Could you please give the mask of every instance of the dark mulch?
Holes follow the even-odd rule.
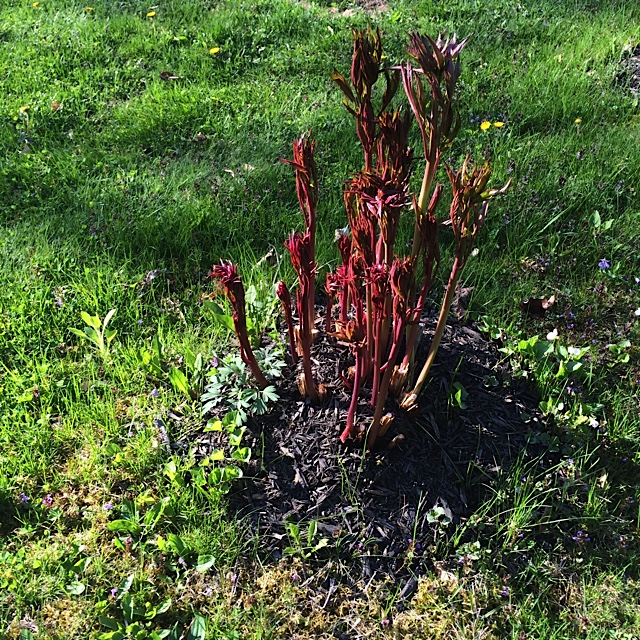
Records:
[[[627,89],[636,95],[640,95],[640,45],[637,45],[624,57],[619,66],[619,70],[617,76],[617,80],[619,85]]]
[[[251,534],[259,536],[259,550],[267,556],[278,558],[291,543],[284,523],[288,521],[298,523],[305,538],[309,521],[317,520],[319,536],[331,541],[324,557],[360,559],[360,569],[364,578],[380,570],[396,575],[410,564],[415,570],[429,554],[440,525],[434,519],[433,507],[440,507],[438,519],[463,523],[477,508],[493,478],[501,469],[508,468],[523,450],[532,424],[541,424],[537,409],[538,399],[521,381],[511,378],[509,367],[495,346],[471,326],[455,321],[449,323],[419,411],[407,416],[391,400],[389,408],[397,416],[386,437],[374,453],[363,454],[361,442],[344,447],[337,438],[344,427],[350,398],[341,376],[352,362],[349,350],[325,335],[313,345],[315,372],[329,392],[324,406],[315,407],[300,397],[292,370],[279,386],[280,399],[272,413],[254,421],[246,437],[255,457],[248,465],[242,488],[231,496],[230,505],[234,513],[248,521]],[[449,402],[455,381],[462,384],[467,393],[465,410]],[[367,426],[372,412],[364,397],[360,405],[359,422]],[[206,451],[217,446],[209,432],[199,437],[199,448]],[[427,320],[423,345],[428,348],[434,323]]]

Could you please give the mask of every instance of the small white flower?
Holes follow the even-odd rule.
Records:
[[[558,332],[556,328],[555,327],[553,331],[548,333],[547,336],[547,340],[549,341],[553,341],[557,339],[558,337]]]
[[[635,316],[640,316],[640,308],[639,308],[635,310],[634,313]]]
[[[591,416],[589,418],[589,423],[592,428],[596,428],[599,426],[599,422],[598,421],[595,417]]]
[[[568,351],[569,355],[574,356],[579,356],[581,352],[581,350],[577,348],[570,346],[569,348],[568,346]]]
[[[471,255],[475,257],[476,256],[479,254],[479,250],[477,247],[472,250]]]

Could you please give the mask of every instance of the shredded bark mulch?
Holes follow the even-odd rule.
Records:
[[[486,340],[474,327],[454,320],[449,323],[418,412],[406,416],[391,399],[388,408],[396,418],[375,452],[364,453],[361,441],[342,446],[338,438],[345,424],[350,398],[342,377],[353,362],[349,349],[324,335],[313,345],[314,372],[329,392],[323,406],[315,407],[300,396],[292,368],[278,386],[280,399],[271,413],[254,420],[243,441],[252,447],[253,458],[247,465],[242,483],[229,501],[233,513],[248,522],[250,535],[259,536],[259,552],[277,559],[294,543],[286,523],[295,523],[301,530],[304,551],[315,558],[360,559],[361,578],[373,577],[378,570],[395,575],[410,565],[414,570],[429,556],[439,532],[448,522],[463,523],[475,511],[496,474],[509,467],[527,446],[527,434],[541,426],[537,396],[518,379],[511,378],[509,367],[493,343]],[[220,444],[213,441],[217,434],[205,433],[197,438],[197,447],[204,456]],[[364,393],[359,405],[358,424],[367,426],[373,413]],[[421,356],[423,362],[436,321],[426,320]],[[458,382],[466,392],[463,409],[452,398]],[[317,522],[317,533],[311,545],[307,545],[307,530],[311,521]],[[327,539],[328,545],[316,553],[305,547],[316,545],[322,537]]]
[[[617,81],[619,85],[628,90],[635,95],[640,95],[640,44],[629,50],[629,54],[624,57],[619,66],[619,70],[617,76]]]

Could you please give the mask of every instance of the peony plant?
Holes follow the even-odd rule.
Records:
[[[348,180],[343,194],[348,225],[336,235],[341,260],[335,271],[326,274],[324,286],[327,297],[324,331],[349,345],[356,361],[350,375],[351,401],[340,441],[365,438],[369,450],[387,432],[394,415],[385,411],[390,396],[399,397],[402,409],[414,409],[438,349],[459,279],[486,217],[489,200],[506,190],[510,183],[498,190],[486,189],[491,173],[488,164],[477,166],[467,157],[460,168],[445,167],[453,195],[448,216],[439,218],[437,211],[445,187],[436,181],[443,151],[455,140],[461,122],[454,105],[460,69],[459,56],[469,39],[435,39],[416,33],[409,35],[408,61],[395,67],[383,67],[381,31],[370,29],[355,32],[351,71],[348,80],[336,70],[330,75],[344,95],[343,104],[353,116],[364,159],[363,168]],[[297,278],[296,299],[297,325],[294,325],[291,296],[284,281],[276,288],[284,310],[292,359],[299,368],[299,390],[315,404],[322,402],[326,392],[314,379],[310,350],[316,335],[315,291],[318,269],[315,258],[316,214],[318,199],[317,169],[314,158],[315,142],[306,134],[293,143],[293,159],[284,161],[295,169],[296,189],[305,224],[304,232],[294,232],[285,243]],[[453,262],[433,339],[425,362],[414,384],[420,317],[440,267],[439,232],[444,225],[452,228],[455,240]],[[416,164],[408,139],[413,120],[418,124],[424,161],[420,193],[410,193],[410,180]],[[413,238],[406,253],[400,252],[396,242],[402,215],[413,216]],[[365,390],[374,415],[369,425],[358,425],[357,404]],[[408,108],[390,106],[401,85],[408,102]],[[385,85],[379,102],[374,100],[375,87],[382,77]],[[223,269],[218,266],[213,275],[223,276]]]

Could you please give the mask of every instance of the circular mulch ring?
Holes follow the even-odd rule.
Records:
[[[400,579],[410,565],[414,572],[428,559],[438,532],[446,522],[463,523],[480,505],[486,488],[500,471],[507,470],[525,448],[532,424],[541,426],[537,396],[519,379],[512,379],[509,366],[494,343],[488,341],[473,327],[452,319],[448,325],[418,411],[406,416],[392,399],[387,407],[397,417],[375,452],[366,455],[358,443],[342,446],[338,437],[344,426],[350,400],[342,376],[353,362],[349,349],[327,336],[320,337],[312,347],[316,377],[329,390],[324,405],[316,408],[300,396],[292,369],[278,385],[279,400],[270,414],[254,419],[242,442],[252,447],[253,458],[246,467],[241,489],[230,496],[230,510],[249,524],[249,535],[259,537],[259,552],[280,559],[287,547],[295,546],[286,523],[298,525],[305,547],[309,523],[316,521],[317,531],[312,546],[326,537],[328,546],[310,555],[316,559],[349,560],[365,580],[381,570]],[[218,433],[204,433],[197,437],[198,457],[220,446]],[[358,422],[368,426],[372,413],[364,393],[359,406]],[[464,410],[450,400],[456,382],[467,392]],[[427,320],[420,354],[423,362],[436,320]]]

